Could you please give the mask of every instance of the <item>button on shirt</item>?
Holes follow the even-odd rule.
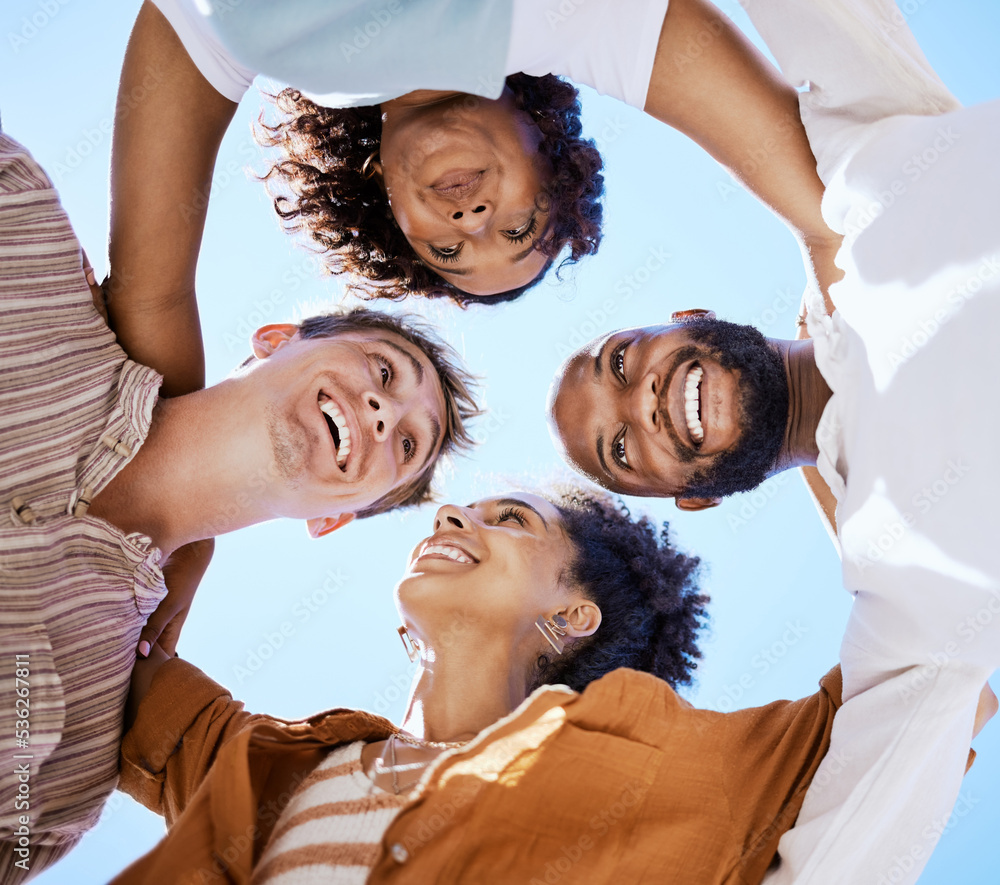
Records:
[[[116,785],[122,716],[140,630],[165,593],[158,552],[147,537],[122,531],[86,514],[90,502],[124,466],[146,437],[161,380],[157,372],[129,361],[96,309],[83,273],[80,247],[50,181],[24,148],[0,132],[0,612],[0,657],[4,671],[0,684],[0,882],[18,882],[65,854],[98,819],[105,800]],[[29,833],[27,854],[18,851],[17,831],[26,816]],[[27,766],[24,778],[15,776],[16,766]],[[24,678],[15,682],[15,661]]]
[[[810,304],[809,325],[818,366],[833,392],[817,433],[820,472],[835,494],[845,587],[855,595],[841,650],[845,702],[834,724],[830,749],[795,825],[780,841],[781,866],[767,885],[800,885],[887,880],[900,885],[917,881],[959,792],[979,691],[1000,660],[1000,545],[993,536],[995,500],[1000,488],[1000,412],[996,390],[996,331],[1000,326],[1000,175],[995,156],[1000,137],[1000,101],[963,109],[935,75],[894,3],[884,0],[765,0],[747,6],[751,18],[792,84],[809,86],[800,99],[801,113],[826,189],[822,209],[828,225],[845,236],[837,261],[846,274],[829,292],[839,310],[827,317],[818,296]]]

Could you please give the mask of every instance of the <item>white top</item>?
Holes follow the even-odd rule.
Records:
[[[523,72],[536,76],[554,73],[590,87],[640,109],[644,107],[659,37],[669,0],[618,0],[614,3],[559,0],[513,0],[513,18],[505,74]],[[238,63],[219,39],[196,0],[153,0],[176,32],[191,59],[211,85],[226,98],[238,103],[258,72]],[[375,103],[387,97],[371,93],[317,93],[303,88],[303,93],[320,104],[333,107]],[[485,85],[482,93],[498,97],[503,83]],[[337,61],[345,50],[339,45],[332,50]],[[424,82],[413,82],[409,88],[428,88]],[[282,52],[294,53],[294,45],[283,48]],[[367,52],[377,43],[362,48]]]
[[[303,780],[280,815],[263,854],[253,871],[252,885],[327,885],[332,882],[348,885],[363,885],[381,853],[381,841],[390,824],[408,800],[406,796],[389,793],[378,788],[362,769],[361,756],[365,741],[357,741],[336,748]]]
[[[947,821],[961,784],[979,691],[1000,660],[1000,546],[994,537],[996,500],[1000,489],[1000,400],[995,383],[995,336],[1000,324],[1000,179],[995,156],[1000,137],[1000,102],[963,109],[930,69],[896,5],[885,0],[761,0],[746,9],[792,84],[812,84],[801,100],[802,116],[827,190],[822,207],[829,226],[846,235],[838,260],[846,275],[829,293],[839,311],[827,317],[817,295],[810,305],[809,325],[819,367],[833,392],[817,433],[820,471],[838,499],[837,518],[845,587],[856,596],[841,648],[845,703],[834,721],[830,750],[810,788],[796,825],[780,841],[781,866],[765,880],[770,885],[889,881],[897,885],[916,882]]]

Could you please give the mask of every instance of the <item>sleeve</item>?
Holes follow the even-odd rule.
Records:
[[[644,107],[660,35],[669,0],[619,0],[615,2],[568,2],[564,0],[514,0],[512,31],[506,66],[507,74],[522,72],[535,76],[553,74],[566,77],[578,84],[586,85],[639,109]]]
[[[258,722],[271,721],[269,717],[245,713],[242,703],[233,700],[229,692],[191,664],[179,658],[165,662],[157,673],[141,705],[135,722],[123,738],[120,757],[121,774],[118,788],[152,811],[165,816],[169,825],[182,812],[207,775],[219,750],[245,728]]]
[[[82,833],[66,836],[41,844],[32,843],[28,849],[20,848],[16,837],[10,841],[6,839],[0,842],[0,885],[21,885],[42,871],[49,868],[72,850],[81,839]]]
[[[743,6],[788,80],[795,86],[808,86],[800,98],[801,115],[814,153],[820,177],[828,186],[837,169],[873,133],[871,124],[894,115],[938,115],[961,107],[933,70],[906,23],[906,18],[893,0],[756,0]]]
[[[249,88],[257,72],[238,63],[217,37],[211,26],[207,17],[199,12],[193,0],[151,0],[168,21],[182,43],[191,60],[214,89],[229,100],[238,103]]]
[[[830,882],[890,881],[898,885],[915,883],[947,824],[969,757],[968,749],[978,695],[987,672],[971,673],[957,665],[922,673],[912,667],[846,701],[834,720],[829,751],[817,772],[795,824],[780,840],[781,865],[764,879],[765,885],[823,885]]]
[[[722,720],[722,731],[718,738],[723,766],[721,774],[735,833],[739,833],[743,843],[737,846],[738,882],[759,882],[772,862],[777,851],[779,838],[794,824],[807,791],[827,751],[836,713],[841,703],[842,679],[839,665],[824,676],[817,693],[795,701],[784,700],[727,714]]]
[[[370,105],[406,94],[418,88],[458,91],[495,99],[503,90],[503,66],[509,44],[512,0],[354,0],[350,2],[323,3],[312,0],[240,0],[204,4],[209,23],[220,43],[238,63],[300,90],[313,101],[331,108]]]

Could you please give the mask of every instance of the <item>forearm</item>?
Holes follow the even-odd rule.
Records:
[[[204,357],[195,291],[195,271],[205,221],[212,174],[219,146],[237,106],[217,93],[199,73],[163,15],[147,1],[140,10],[126,53],[119,90],[112,150],[111,187],[110,280],[105,284],[110,323],[128,356],[164,374],[164,395],[179,395],[204,386]]]
[[[706,0],[671,0],[663,25],[644,111],[691,137],[791,228],[797,237],[806,244],[823,243],[835,238],[822,219],[820,205],[824,189],[799,114],[797,93],[724,14]]]

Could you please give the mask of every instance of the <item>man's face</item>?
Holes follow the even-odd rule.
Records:
[[[331,337],[301,338],[295,325],[276,325],[259,330],[252,343],[259,361],[242,381],[249,384],[251,396],[262,412],[283,516],[306,518],[356,512],[422,475],[439,455],[446,419],[444,396],[436,371],[425,352],[389,330],[348,331]]]
[[[703,319],[691,322],[618,331],[595,340],[572,356],[555,380],[550,397],[550,415],[556,439],[569,463],[603,486],[618,493],[666,497],[719,497],[755,487],[767,476],[780,450],[787,418],[787,385],[782,359],[757,330],[716,320]]]

